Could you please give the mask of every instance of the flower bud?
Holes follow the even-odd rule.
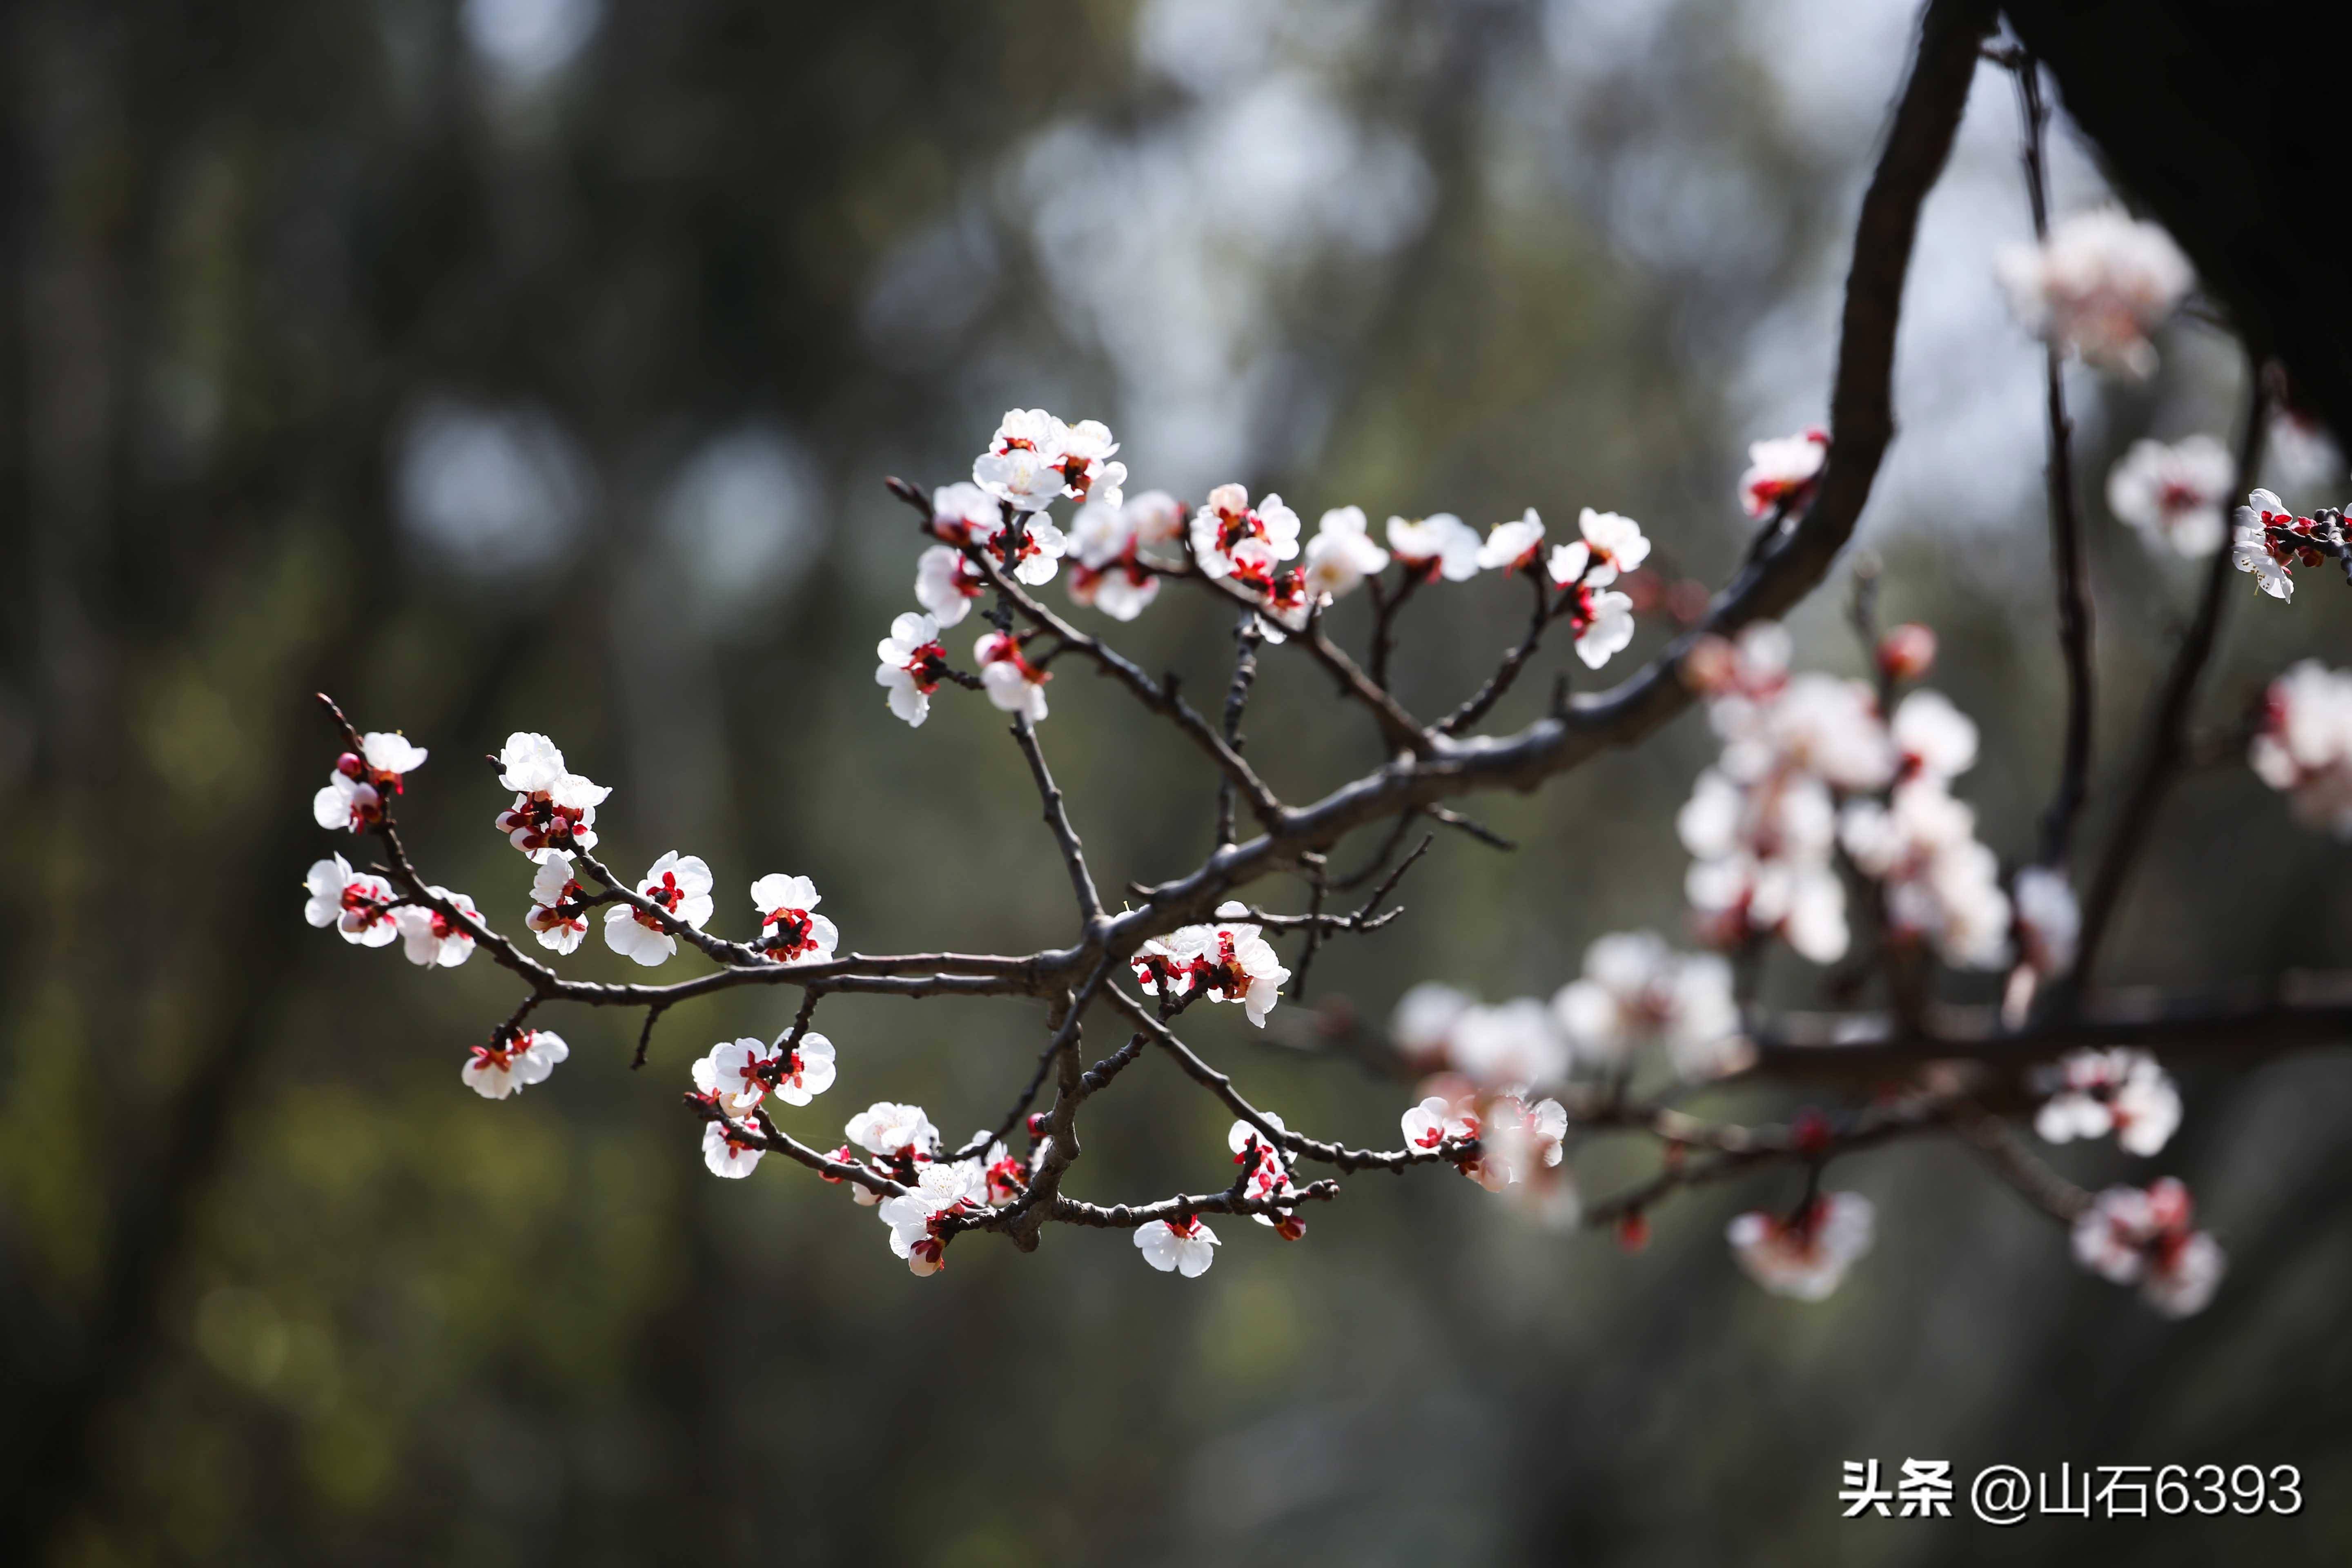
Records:
[[[1906,623],[1888,630],[1879,641],[1876,655],[1880,670],[1895,681],[1911,681],[1924,677],[1933,665],[1937,651],[1937,639],[1931,629],[1918,623]]]
[[[335,764],[336,771],[346,777],[355,779],[362,777],[365,765],[362,758],[356,753],[346,752],[339,756]]]

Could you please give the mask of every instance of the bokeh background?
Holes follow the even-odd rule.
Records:
[[[2190,1117],[2160,1166],[2192,1180],[2234,1266],[2211,1310],[2176,1326],[2074,1268],[2062,1236],[1949,1146],[1902,1148],[1832,1172],[1880,1203],[1882,1241],[1833,1300],[1809,1308],[1748,1287],[1721,1243],[1734,1208],[1790,1200],[1785,1173],[1672,1205],[1645,1253],[1546,1231],[1455,1179],[1360,1179],[1296,1247],[1234,1222],[1212,1274],[1190,1284],[1143,1268],[1125,1236],[1056,1231],[1029,1258],[980,1237],[919,1283],[843,1194],[779,1169],[713,1182],[677,1095],[711,1040],[781,1027],[782,993],[677,1011],[636,1075],[620,1018],[563,1016],[572,1062],[517,1101],[480,1101],[457,1070],[514,990],[487,962],[432,975],[304,927],[298,879],[326,845],[306,806],[335,749],[310,692],[433,749],[404,809],[425,868],[512,926],[526,895],[480,755],[513,727],[546,730],[601,781],[613,861],[700,852],[730,889],[771,868],[814,875],[852,947],[1024,950],[1065,939],[1064,891],[1019,762],[991,711],[944,700],[919,734],[886,714],[866,651],[908,597],[915,536],[881,478],[953,479],[1012,405],[1110,421],[1139,488],[1276,487],[1306,513],[1623,510],[1650,528],[1667,576],[1722,582],[1744,541],[1732,490],[1746,442],[1822,418],[1848,226],[1908,43],[1902,0],[1079,0],[824,6],[752,0],[259,0],[127,5],[22,0],[6,9],[0,463],[0,1408],[10,1553],[55,1563],[2051,1562],[2342,1561],[2352,1542],[2344,1299],[2352,1283],[2352,1073],[2337,1055],[2185,1074]],[[1985,761],[1962,784],[2004,855],[2023,853],[2056,762],[2036,353],[2002,314],[1990,258],[2027,230],[2010,84],[1988,68],[1925,226],[1899,358],[1900,436],[1862,532],[1886,564],[1886,609],[1943,634],[1942,685],[1986,726]],[[1389,931],[1319,960],[1311,1002],[1381,1015],[1412,979],[1548,996],[1603,931],[1681,927],[1676,806],[1710,749],[1699,719],[1484,814],[1520,851],[1441,842]],[[2227,759],[2175,797],[2114,950],[2118,982],[2221,985],[2344,962],[2346,858]],[[2300,1463],[2311,1505],[2299,1519],[2018,1529],[1837,1519],[1839,1460]],[[2098,480],[2137,435],[2230,434],[2245,370],[2225,333],[2185,318],[2144,386],[2077,378],[2111,782],[2191,585],[2104,512]],[[816,1140],[872,1099],[919,1100],[951,1136],[998,1115],[1037,1038],[1025,1005],[829,1002],[843,1080],[792,1126]],[[1072,668],[1044,733],[1107,881],[1176,871],[1206,848],[1212,784],[1189,755]],[[1150,1060],[1095,1107],[1075,1191],[1109,1202],[1223,1183],[1223,1113]],[[1212,1016],[1192,1032],[1265,1106],[1352,1142],[1392,1136],[1402,1086]],[[1269,658],[1252,755],[1297,797],[1367,765],[1370,738],[1294,660]],[[2223,734],[2263,680],[2302,652],[2342,661],[2352,619],[2317,581],[2291,612],[2240,594],[2205,714]],[[1496,583],[1420,602],[1404,692],[1423,706],[1464,690],[1518,627],[1519,597]],[[1204,690],[1222,685],[1226,629],[1171,597],[1123,637]],[[2302,507],[2344,500],[2340,458],[2283,442],[2274,476]],[[1797,618],[1808,661],[1858,668],[1832,585]],[[2095,157],[2060,124],[2057,210],[2103,199]],[[2131,1173],[2105,1148],[2058,1161],[2094,1184]],[[1596,1190],[1641,1168],[1607,1146],[1580,1158]],[[1780,1114],[1792,1102],[1750,1089],[1717,1097],[1726,1113]],[[1818,977],[1782,959],[1769,990],[1801,1003]]]

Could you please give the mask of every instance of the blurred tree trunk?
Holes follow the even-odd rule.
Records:
[[[2352,436],[2352,289],[2347,289],[2346,257],[2352,252],[2352,171],[2344,152],[2341,44],[2330,45],[2332,8],[2273,0],[2012,0],[2005,10],[2017,36],[2051,68],[2066,110],[2096,146],[2113,179],[2168,228],[2259,353],[2277,358],[2289,370],[2297,400],[2342,438]]]

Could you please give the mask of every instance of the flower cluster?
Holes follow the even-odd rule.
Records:
[[[1997,857],[1975,837],[1975,812],[1948,793],[1951,780],[1975,762],[1979,739],[1974,724],[1937,692],[1922,689],[1908,695],[1897,708],[1889,731],[1898,758],[1896,782],[1885,799],[1849,800],[1840,816],[1840,841],[1857,868],[1882,884],[1890,934],[1897,941],[1930,942],[1946,963],[1963,968],[1995,969],[2009,963],[2011,904],[2000,883]]]
[[[1489,1192],[1513,1195],[1549,1224],[1563,1228],[1573,1226],[1581,1214],[1580,1194],[1565,1160],[1566,1109],[1555,1099],[1529,1102],[1524,1090],[1486,1091],[1464,1079],[1442,1075],[1423,1085],[1424,1097],[1402,1114],[1400,1124],[1408,1148],[1418,1153],[1444,1156],[1463,1174]]]
[[[2074,1224],[2073,1241],[2076,1258],[2089,1270],[2117,1284],[2137,1285],[2144,1299],[2167,1317],[2186,1317],[2200,1311],[2210,1299],[2227,1266],[2223,1251],[2209,1234],[2192,1229],[2192,1203],[2187,1188],[2176,1179],[2163,1178],[2143,1189],[2117,1184],[2098,1194]]]
[[[2225,507],[2234,475],[2233,458],[2218,440],[2199,434],[2171,446],[2151,439],[2137,440],[2110,471],[2106,490],[2109,509],[2118,520],[2138,530],[2152,548],[2167,549],[2187,558],[2209,556],[2222,544],[2225,534]]]
[[[382,816],[383,796],[402,793],[404,775],[422,765],[429,754],[396,732],[378,732],[363,734],[360,749],[339,756],[326,784],[313,797],[313,816],[320,827],[360,833]]]
[[[2075,1051],[2037,1074],[2037,1088],[2048,1096],[2036,1117],[2035,1130],[2046,1142],[2058,1142],[2115,1135],[2118,1146],[2143,1158],[2159,1152],[2179,1123],[2182,1107],[2176,1085],[2151,1055],[2133,1048]]]
[[[2261,591],[2275,599],[2291,600],[2294,585],[2291,571],[2296,565],[2316,567],[2326,559],[2336,559],[2352,582],[2352,541],[2348,541],[2341,511],[2326,507],[2307,517],[2293,513],[2273,491],[2256,489],[2234,513],[2231,537],[2232,561],[2238,570],[2253,575]]]
[[[1218,909],[1216,924],[1187,926],[1145,942],[1129,963],[1139,986],[1147,994],[1182,1003],[1202,995],[1213,1001],[1242,1004],[1249,1022],[1262,1028],[1290,973],[1257,925],[1238,918],[1249,914],[1245,906],[1231,902]]]
[[[2056,225],[2042,244],[2008,247],[1997,258],[1997,272],[2015,315],[2029,331],[2063,350],[2072,350],[2095,366],[2142,380],[2154,372],[2158,358],[2147,335],[2176,309],[2194,279],[2189,265],[2166,230],[2108,207],[2078,214]]]
[[[515,801],[494,822],[515,847],[537,861],[566,849],[592,850],[598,840],[593,827],[596,809],[610,794],[610,790],[568,770],[562,752],[546,735],[518,731],[509,737],[499,757],[501,785],[516,792]]]
[[[1868,1200],[1856,1193],[1840,1192],[1814,1194],[1791,1215],[1783,1217],[1763,1211],[1744,1212],[1730,1222],[1727,1234],[1736,1259],[1748,1274],[1770,1293],[1806,1301],[1823,1300],[1838,1288],[1850,1266],[1871,1248],[1874,1237],[1874,1210]]]
[[[2315,659],[2300,661],[2269,685],[2263,700],[2259,730],[2250,745],[2249,762],[2255,773],[2273,789],[2287,794],[2294,817],[2307,827],[2327,831],[2340,838],[2352,839],[2352,670],[2331,670]]]

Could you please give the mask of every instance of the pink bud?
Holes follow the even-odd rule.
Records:
[[[1895,681],[1916,680],[1926,675],[1935,661],[1937,641],[1930,627],[1916,623],[1906,623],[1890,629],[1880,640],[1876,653],[1880,670]]]
[[[364,763],[358,754],[347,752],[339,756],[335,764],[336,771],[344,776],[355,779],[362,777],[364,770]]]

